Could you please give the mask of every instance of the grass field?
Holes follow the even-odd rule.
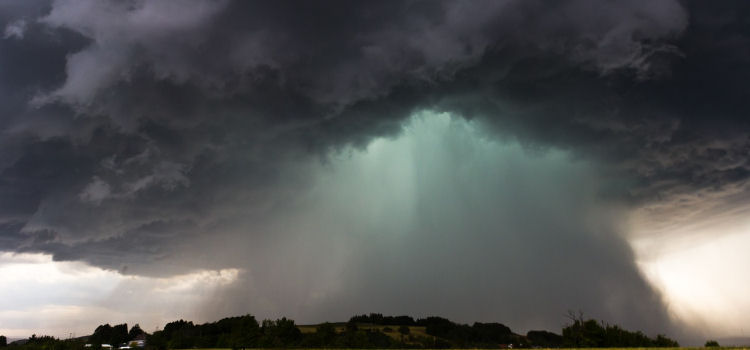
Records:
[[[537,348],[533,350],[750,350],[750,347],[744,346],[740,347],[728,346],[720,347],[687,347],[665,348],[657,348],[653,347],[649,348],[556,348],[549,349],[543,348],[541,349]],[[389,326],[369,324],[358,324],[358,329],[369,330],[378,330],[396,340],[401,341],[401,335],[398,331],[399,326]],[[410,335],[423,337],[431,339],[435,336],[428,335],[424,326],[409,326]],[[297,328],[304,334],[315,333],[318,325],[298,325]],[[325,349],[348,350],[360,350],[352,348],[291,348],[298,350],[316,350]],[[334,327],[339,334],[346,330],[346,323],[333,323]],[[201,349],[173,349],[176,350],[233,350],[228,348],[203,348]],[[425,350],[446,350],[444,349],[422,349]],[[470,349],[484,349],[482,348],[467,348]],[[244,350],[256,350],[248,348]],[[489,348],[493,350],[499,348]],[[517,350],[522,348],[513,348]]]
[[[707,349],[716,350],[750,350],[750,347],[713,347],[709,348],[701,347],[679,347],[677,348],[565,348],[543,349],[534,349],[537,350],[703,350]],[[176,350],[233,350],[228,348],[202,348],[200,349],[173,349]],[[320,348],[291,348],[298,350],[319,350]],[[360,349],[336,348],[321,348],[323,349],[350,350],[358,350]],[[422,350],[447,350],[445,349],[419,349]],[[244,350],[256,350],[248,348]],[[267,349],[256,349],[259,350],[269,350]],[[481,349],[479,348],[469,348],[472,349]],[[406,350],[414,350],[412,349],[403,349]],[[491,349],[497,349],[496,347]],[[393,350],[392,348],[387,350]],[[371,350],[375,349],[367,349]]]

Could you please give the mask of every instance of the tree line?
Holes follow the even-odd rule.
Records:
[[[571,317],[572,323],[562,329],[562,346],[576,348],[590,348],[594,347],[598,348],[621,347],[678,347],[678,343],[662,334],[657,335],[654,339],[647,336],[640,331],[629,331],[624,329],[617,325],[612,325],[602,322],[598,322],[592,319],[584,320],[582,316],[577,317]]]
[[[162,330],[147,334],[137,324],[128,330],[127,324],[110,325],[106,324],[98,326],[90,336],[74,339],[62,340],[47,336],[33,336],[24,342],[15,342],[9,345],[14,350],[81,350],[84,344],[90,344],[92,350],[99,350],[102,344],[110,344],[116,347],[138,338],[146,338],[146,350],[157,350],[203,348],[227,348],[236,349],[259,348],[487,348],[507,347],[511,345],[516,348],[601,347],[678,347],[677,342],[661,334],[652,339],[639,331],[629,331],[617,326],[581,317],[571,318],[571,322],[562,329],[562,334],[541,330],[531,330],[524,335],[515,333],[508,327],[500,323],[485,323],[461,324],[436,316],[417,319],[407,316],[389,316],[374,313],[367,315],[358,315],[343,323],[325,323],[317,325],[314,329],[303,333],[293,320],[286,318],[258,321],[251,315],[225,318],[215,322],[199,324],[184,320],[167,323]],[[410,327],[423,327],[417,332]]]
[[[368,315],[356,315],[345,323],[324,323],[316,326],[314,332],[302,333],[293,320],[285,318],[259,322],[251,315],[226,318],[213,323],[197,324],[183,320],[168,323],[163,330],[154,332],[147,339],[148,346],[156,350],[195,348],[230,348],[234,349],[257,348],[475,348],[521,347],[526,348],[537,347],[548,348],[573,347],[678,347],[677,342],[661,334],[652,339],[639,331],[629,331],[617,326],[591,320],[576,319],[562,329],[562,334],[541,330],[532,330],[523,335],[514,333],[510,328],[500,323],[482,323],[476,322],[471,325],[457,323],[441,317],[430,317],[415,319],[409,316],[389,316],[373,313]],[[409,327],[424,327],[424,333],[415,334]]]

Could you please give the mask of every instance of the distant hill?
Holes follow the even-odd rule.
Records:
[[[8,340],[8,344],[11,345],[23,345],[27,343],[28,341],[28,339],[9,338]]]

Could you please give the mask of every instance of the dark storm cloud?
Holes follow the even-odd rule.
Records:
[[[618,2],[568,1],[552,4],[534,1],[442,2],[255,2],[194,0],[185,2],[144,2],[57,1],[2,6],[0,52],[1,71],[0,237],[6,250],[48,252],[59,260],[78,260],[135,274],[165,275],[201,268],[241,267],[254,271],[274,260],[273,252],[297,252],[283,247],[285,212],[313,182],[309,173],[318,161],[328,162],[328,152],[353,145],[362,149],[376,137],[398,135],[406,118],[423,109],[454,112],[458,116],[480,120],[500,138],[516,139],[530,149],[561,149],[600,165],[596,171],[623,180],[609,184],[597,195],[621,204],[637,205],[696,190],[722,191],[747,180],[749,142],[745,106],[748,52],[747,5],[636,1]],[[627,310],[636,298],[657,298],[640,279],[627,246],[615,228],[608,225],[603,236],[574,225],[551,241],[570,244],[571,255],[594,256],[602,270],[584,260],[571,260],[565,271],[590,268],[578,285],[595,284],[594,292],[578,294],[600,302],[620,277],[635,284],[631,297],[612,309]],[[277,286],[305,277],[306,269],[283,270],[267,269],[289,275],[255,274],[256,283]],[[280,295],[274,304],[298,300],[309,291],[255,287],[259,298]],[[515,270],[546,276],[548,266],[566,261],[560,257],[540,260],[522,259],[524,267]],[[485,245],[502,244],[489,224],[477,228]],[[327,251],[322,242],[303,252],[324,267],[335,263],[310,256]],[[351,269],[364,274],[375,273],[369,258]],[[547,232],[543,229],[517,224],[518,231]],[[447,246],[463,242],[460,236],[440,241]],[[441,276],[428,274],[423,284],[430,286]],[[385,286],[406,281],[408,276],[397,275]],[[518,300],[523,295],[505,290],[509,299]],[[491,284],[486,291],[504,290],[502,284]],[[467,266],[495,262],[463,260]],[[330,271],[321,280],[338,282]]]

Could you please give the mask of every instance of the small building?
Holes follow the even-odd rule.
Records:
[[[128,342],[128,346],[131,348],[141,348],[145,347],[146,339],[146,334],[144,333],[140,333],[134,338],[130,341]]]

